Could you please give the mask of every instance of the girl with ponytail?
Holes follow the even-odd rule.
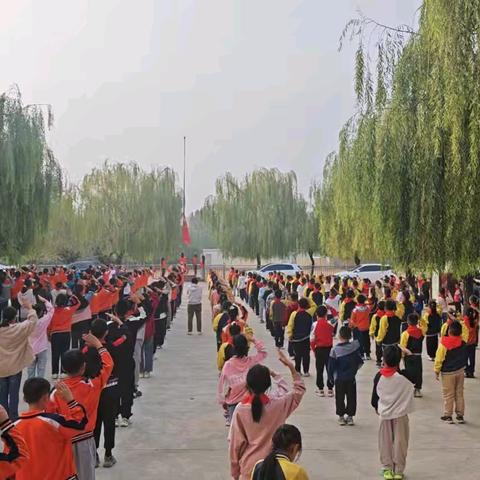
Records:
[[[308,480],[308,476],[304,469],[295,463],[301,454],[302,444],[301,434],[297,427],[288,424],[284,424],[277,429],[272,438],[272,451],[264,460],[257,463],[253,471],[252,480]]]
[[[252,473],[257,462],[267,457],[271,452],[271,446],[272,436],[298,406],[305,392],[305,386],[301,376],[295,369],[294,365],[286,356],[282,350],[278,350],[279,361],[289,369],[293,379],[293,389],[288,390],[281,376],[271,371],[267,367],[258,364],[251,367],[248,372],[246,379],[248,393],[236,407],[232,420],[229,437],[229,448],[231,468],[231,474],[234,480],[250,480]],[[282,394],[269,394],[269,390],[272,384],[272,378],[282,390]],[[304,480],[308,477],[299,477],[299,480]]]

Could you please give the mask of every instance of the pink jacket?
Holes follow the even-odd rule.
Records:
[[[295,373],[293,390],[280,397],[269,396],[269,401],[264,406],[262,416],[258,424],[253,421],[250,404],[241,403],[236,407],[233,417],[229,435],[229,449],[231,469],[231,474],[234,480],[249,480],[255,464],[266,457],[271,452],[271,440],[274,433],[287,419],[290,415],[299,405],[306,390],[300,374]]]
[[[48,300],[45,304],[46,308],[46,313],[42,317],[38,319],[34,331],[30,334],[29,339],[34,355],[36,355],[41,352],[48,349],[47,329],[53,317],[54,311],[54,307]]]
[[[219,404],[224,404],[233,405],[238,403],[246,396],[248,392],[246,384],[246,377],[249,370],[252,366],[261,362],[266,358],[267,353],[262,342],[254,340],[254,345],[257,352],[255,355],[240,358],[234,357],[228,360],[224,365],[218,383],[217,396]]]

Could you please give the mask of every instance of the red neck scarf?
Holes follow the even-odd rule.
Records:
[[[441,342],[444,347],[448,350],[451,350],[460,347],[462,343],[462,339],[461,336],[446,336],[442,338]]]
[[[378,309],[376,313],[377,317],[380,318],[384,316],[385,315],[385,311]]]
[[[422,337],[423,336],[423,332],[422,331],[418,326],[414,325],[409,325],[407,329],[407,333],[412,337],[416,339],[418,339]]]
[[[385,315],[388,317],[392,317],[395,316],[395,311],[386,311]]]
[[[251,405],[253,401],[255,395],[251,394],[247,394],[242,401],[242,404]],[[261,401],[262,405],[264,405],[268,404],[270,400],[268,396],[266,394],[262,394],[259,396]]]
[[[344,303],[346,304],[349,303],[353,301],[353,299],[349,297],[347,297],[344,299]]]
[[[391,367],[385,366],[380,369],[381,376],[382,375],[386,377],[390,377],[394,375],[398,370],[398,367]]]

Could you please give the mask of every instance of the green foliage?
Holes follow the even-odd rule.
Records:
[[[303,240],[307,226],[307,203],[297,190],[296,175],[292,172],[282,173],[276,169],[259,169],[239,180],[228,173],[216,181],[216,194],[207,200],[202,210],[202,218],[211,228],[222,251],[228,255],[252,259],[258,256],[270,258],[276,256],[281,257],[304,250],[306,244]]]
[[[177,250],[180,243],[180,224],[182,204],[181,192],[177,191],[174,172],[168,169],[145,172],[137,164],[116,164],[105,162],[101,168],[95,168],[86,176],[78,187],[68,188],[58,203],[54,205],[47,233],[43,239],[41,250],[65,261],[77,255],[97,256],[105,262],[121,262],[125,259],[146,262],[159,261],[160,257],[173,255]]]
[[[464,274],[477,269],[480,264],[479,214],[480,196],[480,95],[479,68],[480,0],[453,2],[446,0],[424,0],[417,33],[404,26],[391,29],[363,17],[348,24],[341,40],[349,33],[359,41],[356,63],[355,87],[360,111],[345,126],[340,135],[339,152],[327,158],[319,203],[321,243],[327,253],[350,259],[357,250],[360,256],[392,261],[399,266],[418,270],[447,268],[455,273]],[[375,86],[369,85],[370,65],[365,62],[364,40],[371,26],[380,33],[377,48]],[[369,102],[369,89],[374,92],[374,98]]]
[[[45,140],[45,121],[42,109],[38,106],[24,106],[17,87],[0,96],[0,223],[2,227],[0,231],[0,256],[10,260],[18,259],[21,254],[34,244],[47,225],[52,199],[61,192],[61,170]]]

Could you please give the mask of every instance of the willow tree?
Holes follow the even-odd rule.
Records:
[[[300,251],[302,247],[301,237],[305,234],[306,218],[306,202],[298,192],[296,176],[293,172],[282,173],[276,169],[259,169],[238,180],[228,173],[217,180],[215,195],[206,200],[202,213],[203,218],[211,227],[222,251],[228,255],[246,258],[256,258],[257,264],[261,265],[261,258],[281,257]]]
[[[350,23],[346,29],[360,42],[356,57],[355,88],[358,100],[358,111],[341,131],[339,152],[332,155],[326,165],[319,206],[321,212],[320,231],[325,247],[344,257],[353,255],[355,251],[382,259],[388,259],[407,269],[445,269],[462,274],[479,268],[480,251],[478,206],[480,202],[480,88],[478,80],[479,64],[480,0],[453,2],[445,0],[425,0],[420,11],[418,31],[403,26],[389,29],[363,17]],[[373,35],[369,27],[381,32],[375,60],[369,64],[365,40]]]
[[[2,206],[0,210],[0,256],[13,260],[18,259],[36,240],[47,224],[52,198],[60,193],[61,183],[61,172],[52,152],[47,145],[45,137],[46,122],[50,123],[51,115],[46,118],[42,106],[24,106],[18,88],[14,87],[7,93],[0,95],[0,202]]]
[[[84,251],[96,253],[106,260],[121,262],[124,257],[140,261],[151,261],[173,253],[179,243],[180,224],[182,203],[180,192],[176,189],[175,174],[171,169],[156,170],[146,173],[137,164],[114,164],[106,162],[101,168],[97,168],[85,176],[79,188],[79,202],[77,215],[80,217],[82,225],[81,237]]]

